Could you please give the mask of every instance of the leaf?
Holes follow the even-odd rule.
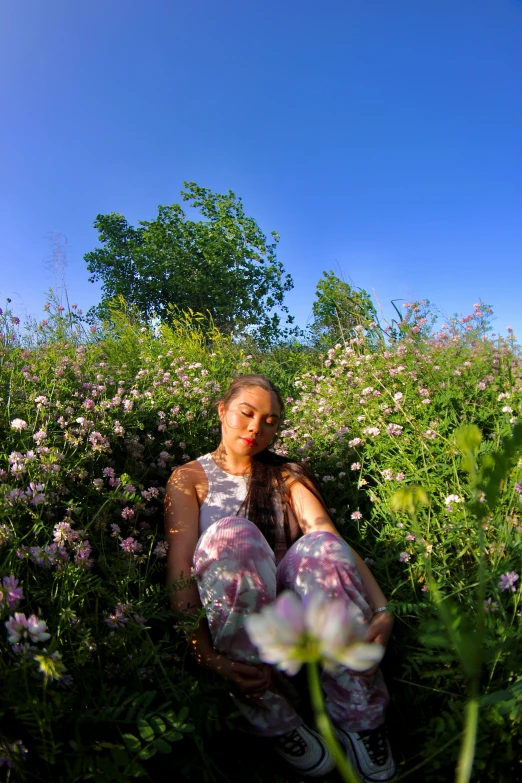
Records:
[[[168,754],[172,752],[172,748],[167,742],[160,738],[159,738],[154,741],[153,746],[155,748],[162,754]]]
[[[153,716],[149,721],[154,730],[157,735],[163,734],[166,730],[166,725],[164,721],[158,716]]]
[[[152,742],[155,737],[154,731],[148,722],[144,719],[140,718],[137,723],[138,728],[140,735],[145,742]]]
[[[126,734],[122,734],[122,738],[126,746],[131,752],[136,753],[141,749],[141,743],[139,739],[133,735],[128,733],[124,733]]]
[[[180,741],[183,737],[183,735],[174,729],[172,729],[168,731],[163,735],[163,739],[169,742]]]

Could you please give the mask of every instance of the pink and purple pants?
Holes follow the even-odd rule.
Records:
[[[302,597],[318,589],[327,593],[328,597],[355,603],[368,621],[372,618],[372,612],[350,549],[346,542],[329,532],[318,531],[305,534],[293,544],[276,568],[274,553],[257,527],[248,520],[238,517],[228,517],[212,524],[201,536],[194,554],[194,573],[215,649],[233,659],[249,663],[260,663],[259,656],[244,627],[244,618],[273,601],[281,590],[290,589]],[[358,676],[340,666],[335,673],[323,672],[321,676],[328,713],[333,721],[352,732],[375,728],[383,723],[385,709],[390,699],[380,670],[373,676]],[[299,727],[304,722],[284,694],[270,690],[259,699],[245,699],[236,695],[235,702],[255,733],[264,736],[276,736]]]

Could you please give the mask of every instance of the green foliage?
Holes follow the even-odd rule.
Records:
[[[110,303],[120,296],[148,322],[155,318],[169,324],[178,312],[190,311],[210,314],[216,327],[223,333],[238,336],[248,333],[265,342],[272,342],[282,335],[279,313],[289,313],[284,304],[284,294],[293,287],[292,280],[276,257],[277,235],[274,231],[270,243],[253,219],[245,215],[241,199],[230,191],[226,194],[216,194],[193,183],[184,183],[183,200],[200,212],[200,220],[190,220],[179,204],[159,207],[157,219],[150,221],[140,221],[137,228],[130,226],[122,214],[98,215],[94,223],[102,246],[84,255],[92,281],[101,280],[103,294],[101,304],[92,312],[103,320],[110,316]]]
[[[316,298],[313,304],[313,311],[314,319],[310,329],[315,340],[319,345],[329,347],[335,344],[357,336],[357,330],[364,328],[367,332],[367,341],[377,344],[382,341],[382,337],[375,308],[369,294],[363,289],[356,289],[337,277],[334,272],[324,272],[316,288]]]
[[[213,404],[236,374],[261,371],[275,378],[287,402],[287,414],[275,449],[309,464],[320,479],[333,520],[347,540],[366,558],[397,613],[395,632],[383,667],[392,696],[390,717],[394,754],[411,780],[446,781],[453,778],[472,681],[477,683],[478,721],[474,779],[509,783],[516,778],[522,750],[522,639],[520,625],[520,581],[508,576],[521,572],[521,459],[522,369],[520,351],[512,338],[493,342],[470,332],[420,337],[416,331],[379,350],[364,328],[325,354],[290,343],[266,350],[252,341],[242,345],[198,315],[178,313],[169,324],[145,324],[133,310],[112,310],[110,330],[86,334],[51,302],[44,326],[25,336],[9,310],[0,316],[0,580],[13,575],[24,592],[17,609],[0,600],[0,750],[13,764],[17,780],[56,780],[60,782],[149,779],[287,781],[260,740],[244,739],[237,751],[238,718],[224,683],[194,665],[187,654],[183,624],[171,615],[164,583],[161,512],[162,489],[172,468],[216,446],[218,433]],[[50,638],[32,650],[12,649],[4,626],[15,610],[45,621]],[[401,487],[409,488],[393,511],[392,498]]]

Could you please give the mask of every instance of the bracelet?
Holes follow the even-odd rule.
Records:
[[[389,606],[383,606],[378,608],[373,611],[373,616],[374,616],[379,613],[390,611],[392,611],[387,607]]]

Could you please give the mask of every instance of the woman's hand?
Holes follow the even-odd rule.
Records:
[[[272,682],[272,671],[270,666],[266,664],[251,664],[234,660],[224,655],[217,655],[209,667],[226,680],[232,683],[239,693],[250,698],[258,698],[262,697],[266,690],[270,689]]]
[[[370,620],[366,641],[380,644],[385,647],[386,647],[392,632],[394,621],[393,615],[389,612],[379,612]]]
[[[394,620],[393,615],[388,612],[381,612],[374,615],[369,625],[366,642],[380,644],[384,647],[386,647],[392,632]],[[379,666],[374,666],[369,670],[357,673],[364,677],[369,677],[375,675]]]

